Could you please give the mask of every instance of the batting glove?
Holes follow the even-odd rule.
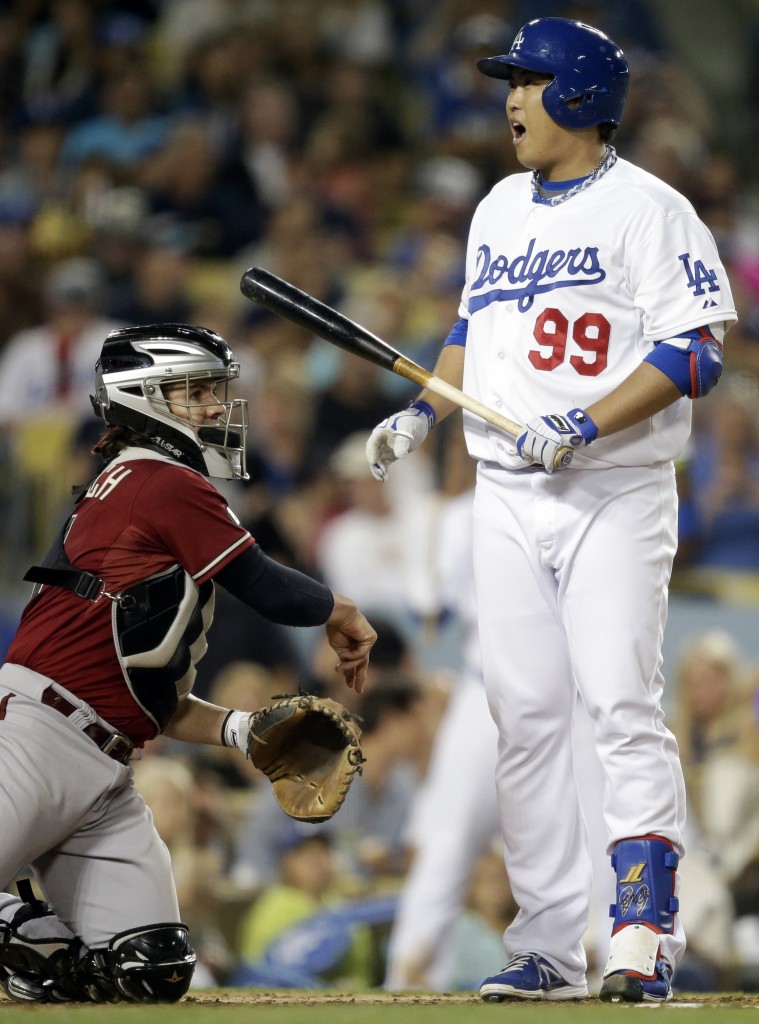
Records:
[[[536,417],[526,423],[526,431],[517,439],[517,451],[523,460],[531,464],[541,463],[548,473],[552,473],[556,467],[554,461],[558,451],[562,448],[567,447],[576,450],[587,446],[598,436],[598,427],[585,411],[579,408],[575,408],[565,415],[552,414]],[[561,468],[565,468],[571,461],[571,452],[562,461]]]
[[[366,444],[366,454],[373,476],[380,481],[385,482],[391,464],[406,456],[420,446],[435,423],[436,417],[434,410],[428,403],[421,401],[411,402],[408,408],[385,419],[372,432]]]

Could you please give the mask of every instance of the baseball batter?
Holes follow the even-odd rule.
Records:
[[[677,911],[677,864],[683,852],[684,790],[676,744],[663,719],[661,649],[676,536],[677,497],[673,462],[689,435],[692,400],[708,393],[720,377],[724,331],[736,317],[728,282],[712,237],[683,195],[618,156],[610,143],[622,114],[628,83],[628,61],[611,39],[592,27],[564,18],[532,20],[519,31],[508,54],[479,60],[479,70],[507,82],[506,116],[517,158],[528,171],[497,183],[477,208],[471,225],[460,314],[440,354],[435,373],[526,427],[516,441],[465,412],[466,444],[478,464],[474,509],[474,562],[481,652],[488,702],[500,736],[496,779],[507,869],[520,911],[504,935],[508,963],[481,984],[483,999],[579,999],[587,995],[586,960],[581,941],[588,915],[592,863],[574,777],[570,726],[577,689],[590,715],[605,781],[604,813],[617,888],[609,956],[600,993],[603,1000],[662,1002],[672,997],[672,976],[685,942]],[[366,451],[375,476],[384,479],[392,462],[414,450],[450,405],[428,391],[373,430]],[[553,460],[561,448],[571,449],[558,471]]]
[[[40,902],[20,880],[18,896],[0,892],[0,985],[16,1001],[176,1001],[189,989],[196,958],[180,916],[168,853],[135,786],[129,762],[135,751],[159,733],[192,743],[246,748],[250,712],[218,707],[195,698],[190,692],[212,618],[215,580],[270,620],[295,626],[324,625],[347,685],[361,692],[375,632],[352,601],[265,556],[208,478],[245,479],[246,402],[226,399],[226,385],[239,374],[239,366],[224,338],[199,326],[168,324],[122,329],[107,335],[97,367],[94,406],[109,427],[96,448],[106,464],[81,495],[43,566],[33,567],[25,578],[38,584],[0,671],[0,809],[3,824],[0,848],[0,885],[5,888],[30,864],[47,902]]]

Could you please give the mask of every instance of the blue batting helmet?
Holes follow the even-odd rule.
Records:
[[[476,64],[483,73],[496,78],[509,78],[512,67],[553,76],[553,80],[542,93],[543,104],[548,114],[562,126],[579,129],[608,123],[616,127],[620,121],[628,87],[629,71],[627,60],[618,46],[603,32],[578,21],[560,18],[543,18],[530,21],[518,33],[508,54],[480,59]],[[580,100],[579,105],[569,106],[571,100]]]

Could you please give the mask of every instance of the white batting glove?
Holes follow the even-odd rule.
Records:
[[[420,446],[435,423],[436,418],[434,410],[428,403],[420,401],[410,403],[408,408],[385,419],[372,431],[366,446],[366,454],[373,476],[382,482],[386,480],[390,465],[395,461],[405,457]]]
[[[571,462],[571,452],[564,455],[560,467],[556,467],[554,461],[559,449],[566,447],[577,450],[590,444],[598,435],[598,427],[583,409],[575,408],[565,415],[550,414],[533,418],[525,424],[527,430],[517,439],[517,451],[523,460],[531,464],[541,463],[548,473],[552,473],[555,468],[566,468]]]

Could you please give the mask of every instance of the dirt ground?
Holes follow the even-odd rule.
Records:
[[[476,993],[389,993],[378,990],[360,993],[329,990],[271,990],[235,988],[225,989],[194,990],[184,997],[180,1005],[211,1006],[339,1006],[343,1005],[364,1006],[429,1006],[483,1005]],[[759,1009],[759,993],[686,993],[678,994],[666,1007],[722,1007]],[[602,1006],[597,997],[593,996],[586,1000],[572,1003],[576,1007]],[[4,1013],[17,1006],[0,992],[0,1005]],[[568,1004],[559,1002],[551,1003],[541,1002],[541,1007],[548,1010],[566,1008]],[[91,1004],[56,1004],[52,1009],[62,1010],[76,1005],[91,1006]]]
[[[475,994],[461,994],[387,993],[380,991],[361,993],[322,992],[293,990],[272,991],[248,989],[216,989],[205,992],[196,991],[185,997],[182,1003],[193,1003],[203,1005],[321,1005],[385,1005],[389,1004],[408,1005],[451,1005],[480,1004],[482,1000]],[[739,1008],[759,1009],[759,993],[696,993],[692,994],[678,994],[669,1006],[679,1004],[691,1006],[729,1006]],[[599,1002],[596,996],[576,1005],[591,1005]],[[558,1003],[540,1005],[561,1007],[567,1004]]]

